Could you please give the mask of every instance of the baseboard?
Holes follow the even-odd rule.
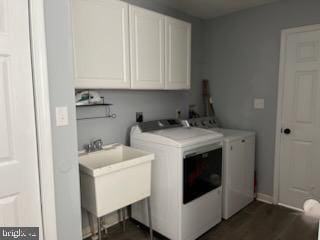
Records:
[[[273,204],[273,196],[261,193],[257,193],[256,196],[256,200],[259,201],[269,204]]]
[[[304,210],[300,208],[292,207],[292,206],[280,203],[277,205],[283,206],[283,207],[291,209],[296,211],[303,212],[304,212]]]

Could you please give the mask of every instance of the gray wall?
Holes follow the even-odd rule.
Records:
[[[210,80],[211,88],[215,103],[216,111],[225,127],[245,129],[254,129],[257,133],[257,155],[256,165],[258,181],[258,192],[273,195],[273,175],[277,96],[280,43],[280,33],[281,29],[306,25],[320,23],[320,0],[283,0],[278,2],[246,10],[212,20],[206,23],[207,35],[207,67],[206,74]],[[265,110],[257,110],[253,109],[253,100],[256,96],[265,98]]]
[[[105,97],[106,102],[114,104],[110,109],[117,115],[117,119],[100,119],[94,120],[78,121],[78,146],[80,150],[84,147],[82,146],[93,138],[102,138],[105,143],[112,143],[116,142],[123,143],[128,143],[129,129],[135,122],[135,112],[143,112],[145,120],[151,120],[165,118],[174,118],[176,109],[182,109],[183,116],[187,116],[188,104],[197,104],[201,112],[201,79],[204,77],[203,72],[205,61],[205,51],[204,47],[205,39],[205,29],[204,21],[194,18],[175,10],[164,7],[160,5],[156,5],[153,1],[145,0],[127,0],[127,2],[171,16],[193,23],[192,24],[192,91],[144,91],[122,90],[109,90],[99,91],[100,94]],[[103,115],[103,109],[99,108],[82,108],[77,110],[77,117],[96,116]]]
[[[52,122],[53,152],[56,208],[58,235],[58,240],[82,239],[81,232],[80,189],[79,188],[79,175],[77,153],[77,139],[75,115],[73,82],[71,37],[70,22],[69,1],[63,0],[45,0],[45,17],[47,44],[48,63],[50,103]],[[55,106],[68,106],[70,125],[65,127],[55,127]]]

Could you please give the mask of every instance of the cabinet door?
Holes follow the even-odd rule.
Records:
[[[117,0],[72,0],[73,24],[74,54],[75,88],[130,88],[129,61],[129,27],[128,4]]]
[[[229,175],[226,177],[230,179],[230,183],[229,187],[238,194],[237,198],[244,200],[248,199],[253,198],[254,184],[254,175],[255,147],[255,136],[251,136],[242,139],[236,140],[230,143],[231,148],[230,149],[230,156],[227,168],[230,169]]]
[[[166,89],[190,89],[190,76],[191,68],[190,70],[191,60],[191,24],[186,22],[181,21],[170,17],[166,17],[166,68],[166,81],[165,85]]]
[[[233,191],[234,197],[240,198],[243,193],[244,186],[245,176],[246,173],[244,172],[245,166],[246,148],[244,143],[242,143],[240,139],[230,142],[229,151],[229,158],[226,163],[226,176],[227,187]]]
[[[162,15],[148,10],[133,6],[130,6],[130,32],[131,54],[131,71],[132,75],[131,82],[131,87],[137,89],[163,89],[165,76],[164,68],[165,60],[164,56],[165,54],[165,17]]]
[[[251,137],[246,137],[245,142],[245,158],[246,162],[244,162],[244,163],[246,167],[245,172],[246,172],[245,185],[245,192],[248,197],[252,197],[253,199],[254,193],[254,181],[255,161],[255,136],[249,136]]]

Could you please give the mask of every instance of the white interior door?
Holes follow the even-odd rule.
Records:
[[[28,6],[28,0],[0,0],[0,226],[21,226],[40,227],[40,233],[42,236],[40,198],[36,138],[33,95],[29,33]]]
[[[281,204],[301,209],[305,200],[312,198],[320,199],[320,70],[320,25],[318,28],[312,27],[305,27],[285,35],[283,47],[283,79],[284,83],[283,88],[281,125],[282,131],[280,141],[280,179],[279,200]]]
[[[158,13],[134,6],[130,6],[130,22],[131,56],[131,88],[140,89],[164,89],[165,69],[165,61],[164,57],[165,53],[165,16]]]

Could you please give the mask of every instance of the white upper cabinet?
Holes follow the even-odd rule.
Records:
[[[165,16],[152,11],[133,6],[130,6],[130,32],[131,54],[131,88],[138,89],[163,89],[165,80]]]
[[[166,35],[166,76],[165,89],[190,89],[191,57],[191,24],[186,22],[175,19],[170,17],[166,17],[165,21]]]
[[[129,4],[116,0],[72,0],[74,58],[75,88],[130,88],[129,42],[129,19],[128,12]]]
[[[75,88],[81,89],[190,89],[191,24],[148,10],[117,0],[72,0],[72,18],[73,32]]]

